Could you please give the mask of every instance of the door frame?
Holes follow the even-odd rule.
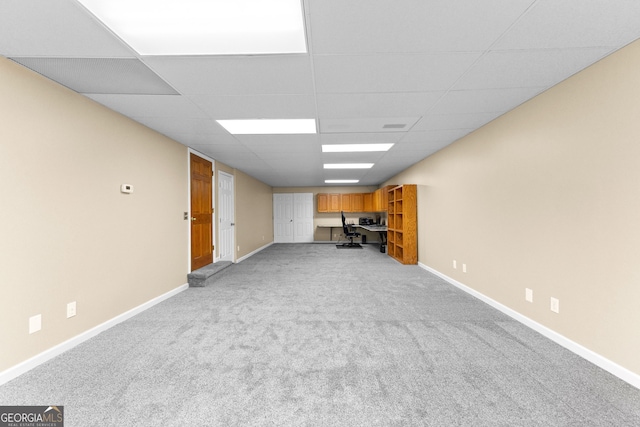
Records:
[[[212,240],[214,248],[212,253],[213,263],[217,261],[216,252],[217,254],[217,245],[215,240],[216,232],[215,214],[216,210],[216,183],[214,178],[216,169],[215,159],[213,159],[201,153],[190,148],[189,147],[186,158],[187,164],[187,207],[185,220],[188,232],[187,253],[187,271],[191,272],[191,243],[192,238],[191,233],[191,181],[191,153],[212,163],[212,202],[213,206],[212,221]]]

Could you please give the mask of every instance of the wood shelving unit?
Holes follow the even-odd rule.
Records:
[[[388,254],[403,264],[417,264],[417,186],[413,184],[408,184],[388,189],[388,225],[387,240]]]

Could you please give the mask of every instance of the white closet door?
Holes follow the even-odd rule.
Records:
[[[313,193],[293,193],[293,199],[294,207],[293,211],[294,219],[294,242],[314,242],[313,215]]]
[[[273,194],[274,226],[274,243],[290,243],[294,241],[294,233],[293,194],[288,193]]]
[[[219,237],[220,241],[219,252],[219,260],[224,261],[234,261],[235,232],[234,228],[235,224],[234,203],[234,177],[219,170],[218,175],[219,189],[218,196],[219,210],[218,214],[219,220]]]

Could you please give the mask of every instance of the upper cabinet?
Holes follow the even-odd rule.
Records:
[[[317,210],[320,213],[345,212],[353,213],[364,212],[387,212],[387,197],[388,189],[395,187],[395,185],[385,187],[377,190],[373,193],[317,193]]]
[[[341,197],[341,206],[340,210],[346,212],[353,212],[351,202],[351,194],[342,194]]]
[[[341,195],[339,194],[329,194],[329,196],[328,212],[340,212],[341,208]]]
[[[351,194],[351,212],[365,212],[364,207],[364,193],[353,193],[355,194]]]
[[[341,203],[342,201],[341,194],[337,194],[317,193],[317,211],[321,213],[336,212],[341,212]]]
[[[325,193],[319,193],[317,196],[317,211],[320,212],[328,212],[329,200],[329,195]]]
[[[373,206],[373,199],[374,193],[364,193],[363,196],[363,211],[366,212],[372,212],[374,211]]]

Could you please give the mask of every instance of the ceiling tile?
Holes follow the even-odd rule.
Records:
[[[278,94],[282,95],[299,94],[313,94],[313,83],[309,55],[263,55],[261,56],[225,56],[215,57],[211,56],[197,57],[143,57],[144,62],[164,78],[182,94],[191,95],[209,94],[214,95],[259,95]]]
[[[423,117],[412,129],[412,133],[419,131],[457,129],[475,129],[489,122],[501,114],[499,113],[495,113],[458,114],[429,114]]]
[[[460,53],[424,54],[335,55],[320,55],[314,57],[314,64],[316,83],[318,93],[425,92],[447,90],[480,56],[480,52],[464,52]]]
[[[603,47],[619,48],[639,37],[638,24],[640,20],[640,3],[636,0],[537,0],[534,6],[491,48],[496,49],[539,49],[558,48]]]
[[[532,4],[534,0],[485,0],[481,1],[455,0],[442,1],[434,0],[397,0],[390,2],[383,0],[324,0],[310,2],[311,10],[312,47],[314,54],[408,52],[453,51],[485,50]]]
[[[342,117],[364,118],[369,117],[421,116],[433,106],[444,95],[444,91],[428,92],[378,93],[321,94],[317,95],[318,105],[318,115],[319,119]]]
[[[142,94],[177,95],[176,91],[145,65],[136,58],[59,58],[9,57],[14,61],[46,77],[79,93],[114,94]]]
[[[404,133],[400,132],[394,132],[392,133],[386,132],[384,133],[339,133],[319,134],[320,142],[322,144],[346,144],[369,143],[395,143],[401,139]]]
[[[421,144],[429,144],[435,142],[441,142],[445,141],[450,143],[461,138],[471,132],[473,128],[467,129],[443,130],[419,131],[413,131],[405,135],[400,142],[395,145],[390,151],[391,152],[403,151],[403,150],[418,146]]]
[[[453,89],[483,89],[494,88],[551,86],[558,83],[595,62],[611,52],[611,48],[580,48],[576,49],[558,49],[499,51],[493,51],[484,56],[454,85]]]
[[[0,54],[5,56],[82,57],[135,57],[135,53],[125,44],[117,38],[81,6],[76,1],[28,0],[1,0],[0,5]]]
[[[385,118],[357,118],[335,119],[325,119],[319,120],[319,126],[320,132],[324,134],[329,133],[389,133],[408,132],[421,117],[387,117]]]
[[[235,137],[244,145],[256,153],[263,153],[267,155],[270,153],[278,154],[283,153],[312,153],[317,155],[322,151],[319,143],[317,135],[236,135]]]
[[[432,110],[432,114],[446,114],[497,113],[503,113],[512,109],[546,89],[547,88],[508,88],[504,89],[473,90],[457,91],[450,91]]]
[[[313,118],[317,117],[315,98],[311,95],[297,95],[252,95],[230,96],[202,95],[190,95],[189,98],[212,118],[219,119],[292,118]]]
[[[157,117],[172,118],[176,117],[193,118],[203,118],[207,117],[205,113],[186,97],[175,95],[125,95],[103,94],[87,94],[86,96],[113,110],[130,117]]]
[[[181,137],[188,135],[207,135],[211,138],[234,138],[213,120],[196,118],[184,118],[176,117],[172,120],[168,120],[164,117],[134,117],[135,120],[145,125],[177,140],[182,143]]]

